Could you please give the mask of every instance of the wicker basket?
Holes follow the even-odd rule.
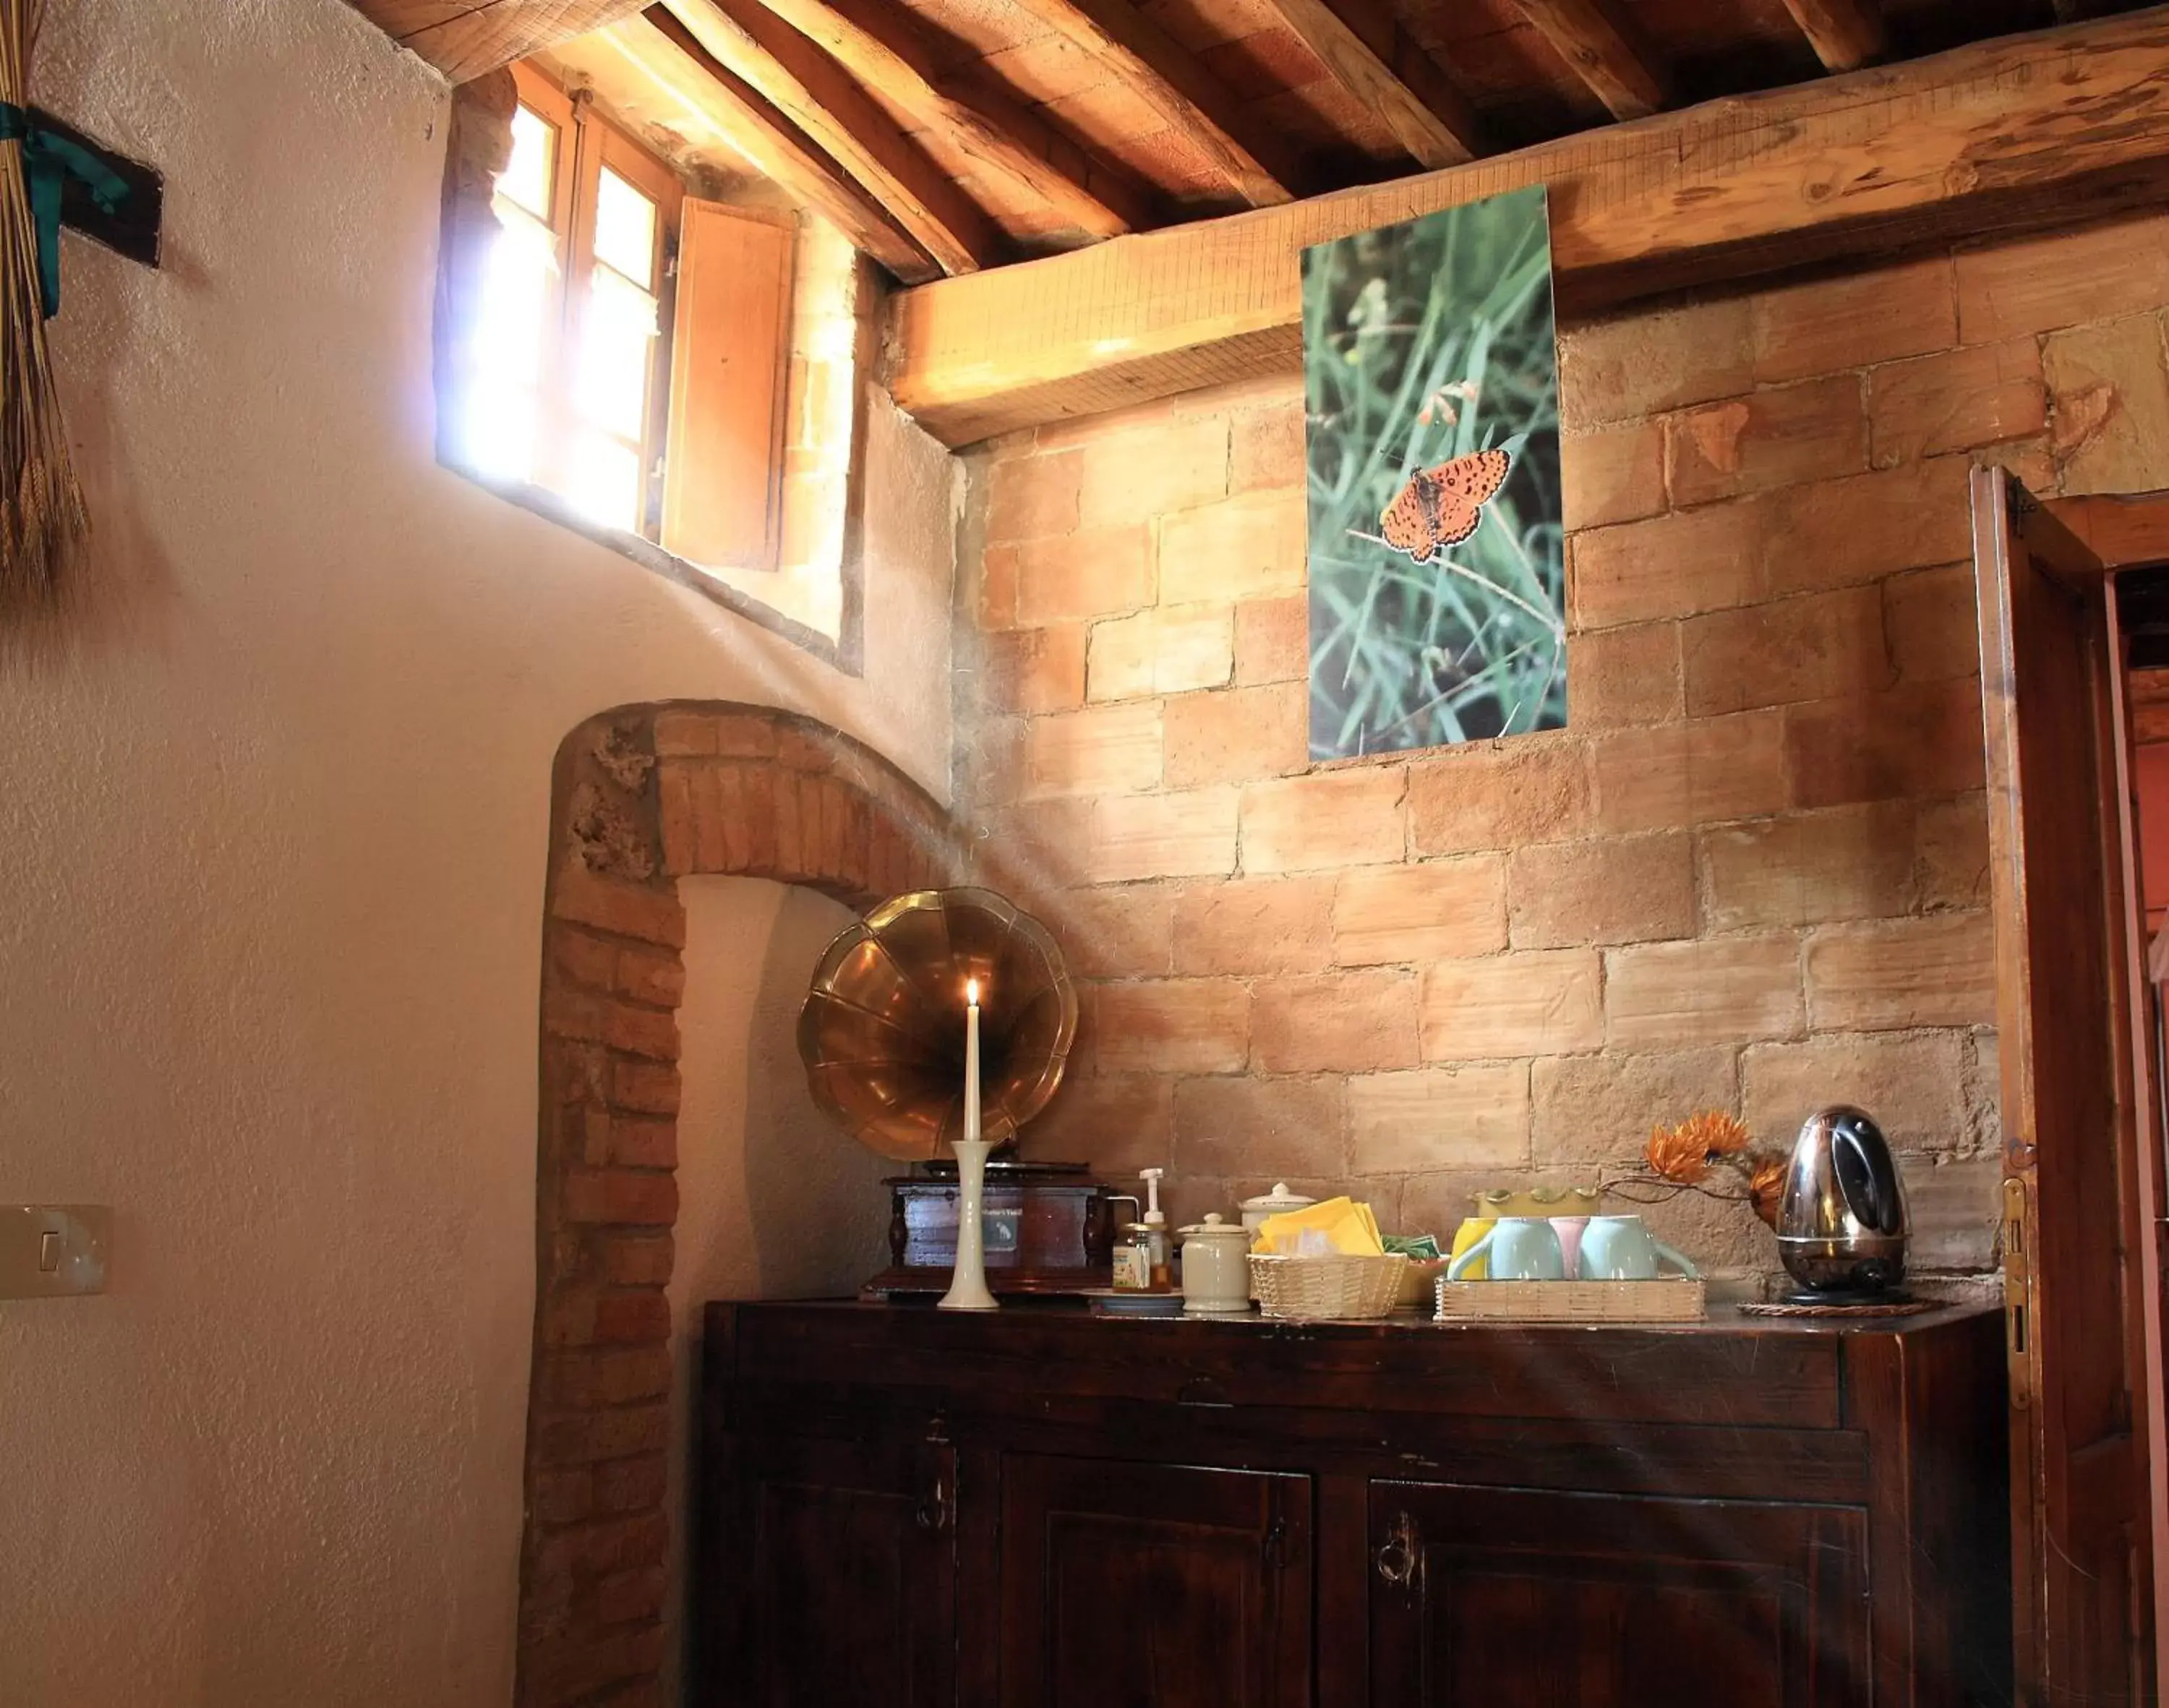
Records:
[[[1252,1254],[1249,1259],[1252,1284],[1264,1317],[1312,1320],[1363,1320],[1385,1317],[1392,1310],[1409,1258],[1398,1253],[1378,1257],[1351,1255],[1292,1256]]]

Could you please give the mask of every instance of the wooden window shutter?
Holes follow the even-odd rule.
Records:
[[[667,551],[695,563],[739,568],[774,568],[779,559],[788,339],[796,225],[792,218],[687,198],[681,209],[661,542]]]

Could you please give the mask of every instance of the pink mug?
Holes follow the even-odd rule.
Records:
[[[1555,1231],[1562,1251],[1565,1278],[1571,1280],[1579,1278],[1579,1261],[1580,1243],[1590,1219],[1588,1215],[1571,1215],[1548,1218]]]

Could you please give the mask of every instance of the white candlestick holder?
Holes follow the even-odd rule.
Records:
[[[984,1266],[983,1204],[986,1165],[993,1145],[983,1140],[957,1140],[954,1145],[958,1166],[959,1198],[956,1257],[951,1288],[940,1302],[940,1309],[983,1311],[999,1308],[987,1284]]]

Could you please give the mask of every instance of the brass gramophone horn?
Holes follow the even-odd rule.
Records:
[[[1058,947],[1043,925],[989,889],[961,888],[893,897],[838,935],[821,958],[799,1018],[797,1039],[815,1102],[871,1150],[898,1161],[931,1160],[961,1134],[965,1055],[967,980],[977,979],[981,991],[982,1133],[998,1147],[1013,1142],[1019,1127],[1044,1107],[1060,1082],[1075,1030],[1077,1001]]]

